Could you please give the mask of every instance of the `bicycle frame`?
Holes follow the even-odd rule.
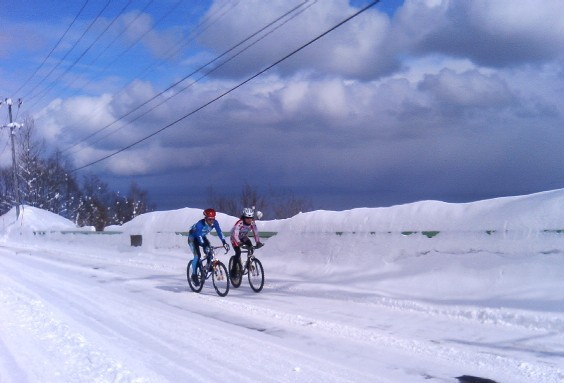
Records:
[[[247,255],[247,259],[245,263],[244,265],[243,263],[243,275],[246,275],[248,270],[248,264],[254,260],[255,259],[254,252],[255,249],[257,249],[253,247],[253,251],[252,253],[247,249],[241,249],[241,254],[242,256],[245,252]]]
[[[238,288],[240,286],[243,276],[247,275],[248,280],[251,287],[255,292],[260,292],[264,285],[264,270],[261,261],[255,257],[254,250],[257,249],[254,245],[252,250],[245,248],[241,248],[241,257],[245,252],[247,255],[247,259],[244,263],[239,260],[240,273],[230,274],[231,283],[234,288]],[[234,262],[234,256],[232,256],[229,263],[230,271],[232,270],[232,262]]]
[[[198,271],[193,273],[193,269],[192,265],[195,260],[189,260],[187,267],[187,279],[191,290],[198,293],[202,290],[205,281],[212,276],[213,286],[218,295],[225,297],[229,291],[230,283],[229,275],[226,267],[215,255],[215,250],[223,247],[219,246],[217,247],[211,247],[209,253],[199,259],[196,268]],[[225,253],[227,254],[228,248]]]
[[[212,271],[217,267],[217,263],[221,261],[216,259],[215,254],[215,250],[222,248],[224,247],[222,246],[216,246],[214,247],[210,247],[211,250],[210,254],[206,254],[205,256],[200,258],[200,263],[204,269],[206,273],[206,274],[205,278],[208,279],[211,274]],[[225,254],[227,254],[229,250],[225,250]],[[207,258],[211,255],[211,260]],[[210,268],[210,264],[211,262],[211,266]]]

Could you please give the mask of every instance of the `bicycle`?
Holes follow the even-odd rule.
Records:
[[[230,276],[231,284],[234,288],[238,288],[241,284],[243,276],[247,275],[250,286],[254,292],[260,292],[264,286],[264,271],[261,261],[254,256],[254,251],[258,248],[254,246],[249,249],[247,248],[241,248],[241,255],[246,252],[247,258],[244,268],[240,259],[234,266],[235,260],[235,256],[231,256],[229,263]],[[231,273],[232,269],[236,272]]]
[[[218,295],[222,297],[226,296],[228,294],[230,286],[230,281],[228,272],[226,266],[219,260],[215,256],[215,250],[223,247],[220,246],[216,247],[210,247],[210,253],[201,258],[199,264],[196,269],[196,273],[199,284],[197,287],[192,280],[192,268],[193,260],[189,260],[187,267],[187,277],[188,283],[192,291],[198,293],[203,289],[204,282],[211,276],[214,288]],[[227,254],[228,250],[224,253]]]

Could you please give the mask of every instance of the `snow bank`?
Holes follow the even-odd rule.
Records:
[[[380,208],[361,208],[344,211],[317,211],[299,214],[289,219],[262,223],[263,230],[299,232],[361,232],[444,231],[504,231],[555,230],[564,229],[564,189],[560,189],[523,196],[506,197],[467,203],[456,204],[437,201],[423,201],[402,205]]]
[[[5,240],[6,239],[15,237],[20,238],[23,236],[33,236],[39,234],[55,231],[93,230],[90,228],[79,228],[71,221],[56,214],[34,207],[23,205],[20,209],[19,217],[16,218],[15,206],[7,213],[0,217],[0,232]]]
[[[260,221],[260,230],[265,231],[310,233],[337,232],[393,232],[416,231],[520,231],[557,230],[564,229],[564,189],[560,189],[523,196],[506,197],[467,203],[456,204],[437,201],[423,201],[402,205],[379,208],[360,208],[343,211],[327,211],[321,210],[299,214],[291,218],[280,220]],[[124,225],[110,228],[132,234],[145,234],[161,232],[180,232],[187,231],[193,223],[202,217],[201,209],[184,208],[179,210],[154,212],[141,215]],[[217,218],[224,231],[228,231],[238,218],[219,213]]]
[[[564,229],[564,189],[560,189],[523,196],[506,197],[467,203],[455,204],[438,201],[423,201],[402,205],[379,208],[361,208],[343,211],[326,211],[322,210],[299,214],[291,218],[281,220],[259,221],[259,229],[264,232],[292,233],[301,235],[327,233],[332,235],[353,233],[376,235],[388,234],[403,235],[408,232],[440,231],[443,238],[446,233],[479,232],[481,237],[495,233],[517,232],[520,238],[530,238],[546,231],[555,232]],[[124,233],[127,238],[131,235],[143,235],[143,246],[159,247],[163,244],[178,246],[185,246],[185,238],[176,234],[188,231],[191,226],[202,217],[201,209],[184,208],[176,210],[151,212],[141,215],[124,225],[107,227],[105,231],[118,231]],[[20,218],[16,223],[13,209],[2,217],[0,230],[5,236],[16,231],[20,235],[24,232],[79,230],[72,222],[54,214],[24,205]],[[218,212],[217,218],[224,232],[228,232],[238,218]],[[504,238],[512,239],[510,234],[504,234]]]
[[[143,214],[120,226],[109,226],[105,230],[117,230],[122,231],[127,234],[147,234],[160,232],[165,233],[187,232],[194,223],[203,218],[201,209],[188,208],[176,209],[178,210],[152,212]],[[237,218],[221,213],[217,213],[217,219],[220,224],[223,231],[229,231],[232,226],[236,222]]]

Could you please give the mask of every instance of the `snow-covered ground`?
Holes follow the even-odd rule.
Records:
[[[505,383],[564,382],[564,231],[564,189],[535,194],[461,204],[426,201],[388,208],[360,209],[339,212],[319,211],[301,214],[286,220],[258,222],[260,230],[277,232],[257,254],[265,266],[266,284],[262,292],[254,294],[246,281],[223,298],[216,295],[209,280],[200,295],[189,291],[184,270],[190,257],[184,236],[176,235],[201,217],[201,210],[191,208],[145,214],[122,227],[107,228],[123,234],[79,233],[72,223],[40,209],[25,206],[18,222],[13,210],[0,218],[0,382],[401,382],[458,382],[456,376],[473,375]],[[219,214],[219,223],[227,233],[236,218]],[[131,234],[143,235],[143,247],[130,247]],[[231,253],[219,257],[226,263]]]

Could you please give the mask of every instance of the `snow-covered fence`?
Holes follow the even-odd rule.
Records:
[[[265,232],[263,239],[269,242],[269,247],[275,246],[282,252],[294,252],[311,241],[320,244],[319,252],[335,252],[354,253],[357,244],[373,248],[375,253],[392,254],[426,254],[434,252],[461,254],[485,251],[496,253],[518,252],[524,254],[547,254],[564,253],[564,230],[554,229],[544,230],[457,230],[385,231],[355,232],[334,231],[322,232]],[[35,232],[30,240],[41,242],[46,240],[70,243],[91,243],[96,246],[132,248],[131,234],[117,231],[102,232],[58,231]],[[187,232],[143,232],[141,249],[145,251],[156,250],[174,250],[188,251]],[[211,242],[216,245],[220,244],[217,236],[211,236]]]

